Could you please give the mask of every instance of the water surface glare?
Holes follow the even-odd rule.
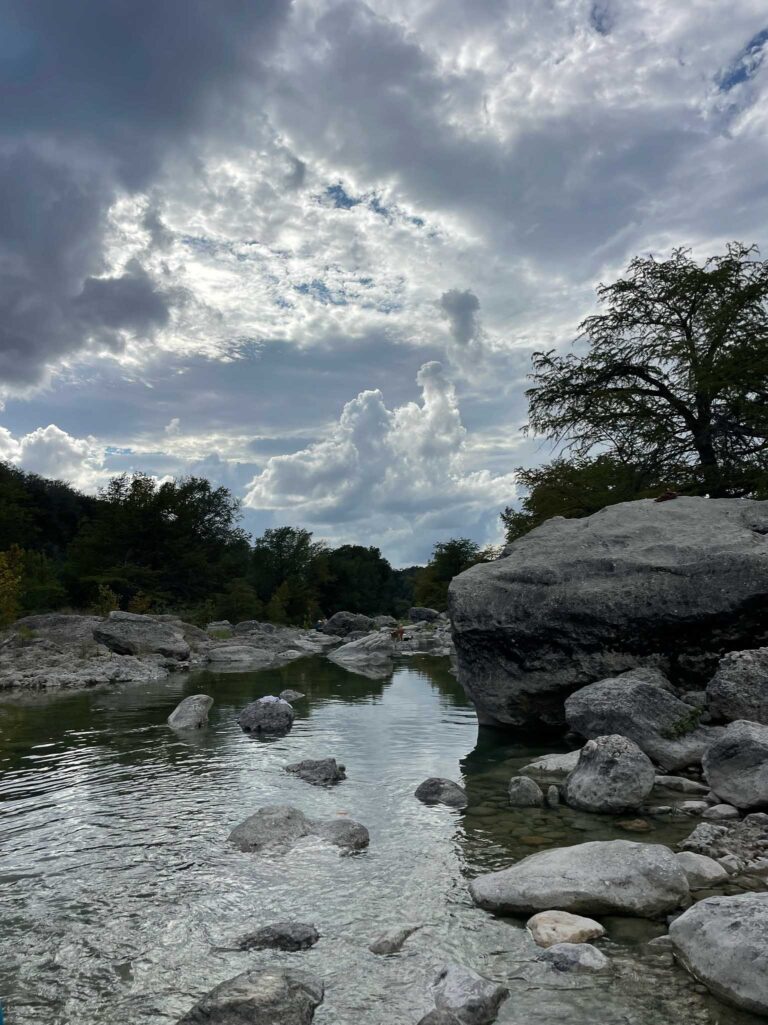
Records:
[[[388,681],[371,681],[318,658],[259,673],[201,673],[156,684],[3,699],[0,703],[0,994],[8,1025],[116,1025],[175,1022],[205,991],[251,966],[290,965],[314,972],[326,982],[326,999],[315,1016],[316,1025],[413,1025],[431,1007],[426,987],[445,960],[457,960],[507,984],[512,994],[497,1018],[501,1025],[529,1025],[533,1018],[565,1025],[739,1025],[756,1022],[698,992],[686,973],[645,949],[643,942],[665,930],[658,924],[626,919],[606,920],[610,938],[600,945],[613,961],[607,976],[563,975],[540,963],[523,921],[496,919],[471,905],[467,880],[545,847],[626,836],[610,819],[561,810],[512,810],[506,805],[506,783],[519,767],[550,748],[528,747],[492,731],[477,731],[475,715],[443,660],[423,658],[399,666]],[[350,857],[312,838],[283,854],[243,855],[225,842],[231,827],[266,803],[288,803],[319,819],[348,814],[371,830],[370,849]],[[244,736],[234,718],[247,701],[291,686],[308,696],[296,703],[297,719],[289,736],[268,742]],[[296,954],[225,950],[233,937],[267,923],[290,920],[315,923],[323,936],[314,949]],[[464,781],[471,801],[465,812],[423,807],[412,795],[417,784],[432,774]],[[164,721],[183,695],[206,692],[215,699],[208,728],[190,735],[172,733]],[[316,788],[283,771],[283,765],[303,758],[333,756],[347,767],[348,780],[331,789]],[[406,922],[423,924],[398,955],[377,958],[366,949],[380,930]],[[639,839],[673,843],[692,829],[691,822],[660,824]]]

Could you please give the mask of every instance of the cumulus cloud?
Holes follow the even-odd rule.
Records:
[[[467,471],[464,458],[466,435],[453,386],[439,361],[424,363],[417,376],[422,399],[389,410],[379,390],[365,390],[344,406],[338,421],[326,438],[292,454],[272,457],[247,488],[245,504],[251,508],[270,511],[317,527],[325,536],[384,544],[399,563],[425,558],[433,541],[456,533],[476,535],[479,540],[497,539],[496,513],[515,494],[512,476]]]
[[[7,428],[0,428],[0,461],[8,462],[45,477],[67,481],[77,488],[86,491],[92,491],[108,477],[104,466],[106,450],[93,437],[75,438],[53,424],[44,427],[40,427],[25,435],[15,438]]]

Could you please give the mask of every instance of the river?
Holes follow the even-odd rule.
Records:
[[[495,919],[472,905],[467,893],[467,879],[548,846],[619,837],[673,843],[691,831],[693,822],[671,822],[637,838],[622,832],[612,819],[559,810],[513,810],[506,805],[506,784],[517,768],[553,747],[527,746],[492,731],[478,731],[473,711],[442,659],[420,658],[398,665],[391,679],[373,682],[317,657],[259,673],[199,673],[156,683],[62,694],[3,696],[0,706],[0,997],[8,1025],[130,1025],[175,1022],[206,990],[254,965],[293,965],[316,973],[326,983],[326,999],[315,1015],[316,1025],[414,1025],[430,1007],[427,985],[444,961],[454,959],[508,984],[511,994],[498,1015],[501,1025],[529,1025],[533,1020],[571,1025],[747,1025],[758,1020],[728,1009],[707,995],[665,955],[650,954],[644,941],[664,931],[659,923],[604,918],[610,938],[600,944],[613,963],[607,976],[565,975],[539,963],[522,921]],[[312,838],[285,854],[243,855],[225,842],[232,827],[266,802],[293,804],[312,817],[351,816],[370,829],[370,849],[350,857]],[[246,702],[289,687],[305,692],[289,736],[265,742],[242,734],[234,718]],[[291,920],[315,923],[322,935],[314,949],[295,954],[225,950],[235,936],[266,923]],[[164,722],[180,698],[201,691],[215,698],[209,727],[190,736],[173,733]],[[465,811],[420,805],[412,791],[428,775],[464,780],[471,801]],[[347,766],[348,779],[332,789],[315,788],[282,770],[289,761],[332,755]],[[405,922],[422,923],[398,956],[376,957],[366,947],[381,930]]]

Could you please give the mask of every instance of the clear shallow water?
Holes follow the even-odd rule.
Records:
[[[565,976],[539,965],[522,921],[495,919],[471,905],[466,880],[547,846],[624,836],[612,820],[573,812],[516,810],[506,807],[506,782],[518,767],[550,748],[524,746],[492,731],[478,731],[472,710],[442,659],[411,660],[385,682],[361,678],[319,658],[260,673],[204,673],[159,683],[61,695],[6,698],[0,705],[0,990],[8,1025],[124,1025],[128,1023],[173,1023],[205,990],[253,965],[288,964],[314,972],[326,982],[326,999],[314,1018],[317,1025],[413,1025],[430,1007],[426,986],[445,959],[456,959],[508,984],[512,994],[497,1019],[503,1025],[527,1025],[533,1017],[566,1025],[667,1025],[671,1022],[736,1025],[757,1022],[697,993],[687,974],[644,951],[643,941],[662,931],[657,924],[618,919],[607,922],[611,939],[602,945],[614,962],[608,977]],[[315,818],[347,814],[365,824],[371,832],[370,849],[352,857],[310,838],[286,854],[247,855],[230,848],[225,839],[232,827],[264,803],[291,803]],[[247,701],[288,687],[305,692],[292,733],[274,741],[254,740],[240,731],[234,716]],[[314,922],[323,935],[316,948],[298,954],[217,950],[247,929],[285,919]],[[424,807],[412,797],[415,787],[430,774],[464,780],[471,802],[466,812]],[[215,698],[209,728],[189,736],[169,731],[164,720],[182,696],[203,691]],[[326,791],[283,772],[290,761],[332,755],[347,766],[348,780]],[[366,946],[381,929],[413,921],[424,923],[398,956],[375,957]],[[638,838],[672,843],[691,830],[691,822],[666,825]]]

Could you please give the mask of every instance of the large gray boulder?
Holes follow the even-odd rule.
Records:
[[[669,931],[677,955],[687,969],[720,999],[735,1006],[760,1015],[768,1015],[768,893],[749,893],[735,896],[711,897],[696,904],[672,922]]]
[[[210,696],[203,694],[195,694],[184,698],[177,706],[168,718],[168,725],[174,729],[183,730],[200,728],[207,724],[209,711],[214,702]]]
[[[585,737],[592,738],[608,734],[619,734],[633,740],[644,753],[664,768],[675,770],[700,762],[704,752],[722,732],[722,727],[699,726],[700,711],[677,698],[671,691],[669,682],[658,670],[646,668],[629,671],[622,675],[593,683],[572,693],[565,702],[565,713],[569,728]]]
[[[191,653],[190,648],[181,631],[170,624],[157,622],[153,617],[118,611],[112,611],[106,621],[101,621],[93,630],[94,639],[116,653],[122,655],[136,655],[159,654],[165,657],[182,661],[189,659]]]
[[[533,854],[507,869],[479,876],[470,885],[471,898],[481,907],[500,914],[521,915],[552,909],[568,911],[577,914],[617,914],[653,918],[678,908],[690,892],[686,876],[671,850],[665,846],[620,840],[610,841],[595,841]]]
[[[705,776],[713,792],[723,801],[742,809],[756,808],[768,805],[768,725],[752,722],[738,721],[729,725],[722,736],[705,752],[703,763]]]
[[[711,714],[728,721],[744,720],[768,724],[768,646],[756,649],[729,653],[720,661],[717,671],[707,687],[707,703]]]
[[[742,649],[768,638],[768,502],[683,497],[664,503],[645,500],[614,505],[584,519],[553,518],[508,546],[500,559],[472,567],[454,579],[449,588],[449,607],[461,681],[474,701],[481,724],[562,726],[564,698],[579,687],[639,666],[668,664],[674,679],[707,680],[721,652]]]
[[[345,637],[350,633],[361,632],[369,632],[375,628],[374,619],[365,615],[344,611],[340,611],[331,616],[319,629],[324,633],[332,636]]]
[[[632,740],[620,735],[609,735],[590,740],[583,747],[576,767],[566,779],[563,793],[566,803],[575,808],[600,813],[617,813],[638,808],[651,792],[655,781],[655,771],[651,761]]]
[[[48,613],[23,617],[14,623],[10,629],[15,633],[29,637],[29,635],[48,640],[60,646],[67,646],[73,644],[81,644],[93,641],[93,631],[103,623],[98,616],[80,615],[73,615],[61,613]]]
[[[290,731],[295,717],[294,709],[289,702],[269,694],[250,703],[242,709],[238,716],[237,722],[245,732],[273,735],[282,735]]]
[[[177,1025],[278,1025],[311,1025],[316,1007],[323,1001],[324,989],[322,981],[309,973],[293,970],[254,968],[220,984],[203,997],[188,1013],[178,1020]]]
[[[507,988],[491,980],[464,966],[451,963],[442,968],[431,987],[431,991],[437,1011],[452,1015],[455,1021],[461,1025],[487,1025],[495,1020],[501,1003],[510,995]]]

